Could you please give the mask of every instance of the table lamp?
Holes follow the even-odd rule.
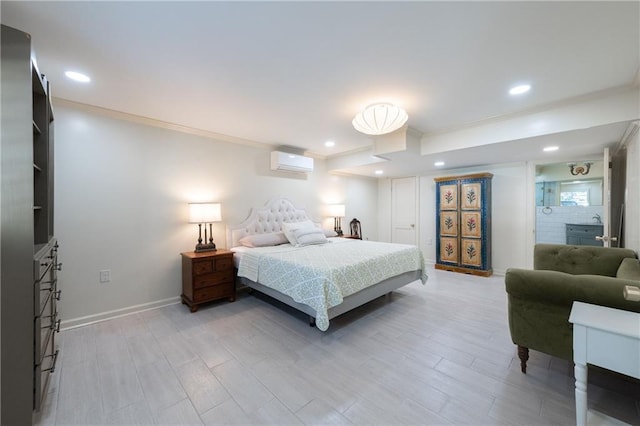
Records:
[[[198,242],[195,248],[195,252],[211,251],[216,250],[216,246],[213,241],[212,232],[212,223],[221,221],[221,205],[218,203],[189,203],[190,214],[189,217],[189,223],[197,223],[199,228],[199,233]],[[202,225],[204,224],[204,230],[204,244],[202,237]],[[208,243],[207,241],[207,223],[209,226],[209,230]]]

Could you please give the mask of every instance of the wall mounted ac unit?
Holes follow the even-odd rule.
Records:
[[[301,155],[278,151],[271,151],[271,170],[285,171],[290,172],[303,173],[312,172],[314,163],[313,158],[307,157]]]

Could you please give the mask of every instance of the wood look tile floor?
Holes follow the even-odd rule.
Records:
[[[186,306],[178,304],[60,332],[61,359],[50,386],[46,404],[37,421],[41,425],[131,425],[270,424],[443,425],[575,425],[573,364],[532,350],[527,375],[521,374],[515,348],[509,337],[503,276],[484,278],[430,269],[427,285],[415,282],[393,293],[390,301],[384,297],[333,320],[327,333],[308,326],[306,317],[241,291],[235,303],[223,301],[206,305],[193,315]],[[589,407],[630,424],[640,424],[640,383],[601,371],[591,370],[588,391]]]

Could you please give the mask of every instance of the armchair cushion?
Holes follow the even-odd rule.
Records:
[[[637,281],[640,281],[640,263],[637,259],[625,258],[620,265],[617,272],[616,277],[619,278]]]
[[[534,249],[534,270],[550,270],[564,272],[572,274],[582,274],[599,275],[615,277],[619,266],[623,258],[635,258],[635,254],[632,250],[623,248],[609,248],[593,246],[580,246],[549,244],[537,244]]]

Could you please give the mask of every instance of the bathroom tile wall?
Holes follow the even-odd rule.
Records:
[[[565,225],[568,223],[575,224],[594,224],[598,222],[593,217],[599,215],[601,218],[603,214],[603,206],[558,206],[546,207],[538,206],[536,209],[536,243],[547,243],[566,244],[566,229]]]

